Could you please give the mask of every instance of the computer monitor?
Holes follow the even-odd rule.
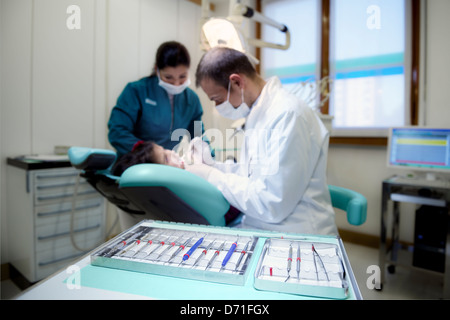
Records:
[[[405,127],[395,127],[389,129],[388,150],[388,167],[393,168],[397,168],[408,169],[412,171],[425,171],[431,174],[439,172],[442,173],[450,173],[450,128]]]

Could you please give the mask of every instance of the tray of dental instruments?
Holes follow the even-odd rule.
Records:
[[[343,260],[343,255],[338,245],[332,243],[314,242],[305,240],[273,239],[267,239],[265,243],[255,271],[255,278],[254,287],[259,290],[263,290],[318,297],[338,299],[346,299],[348,292],[348,282],[346,278],[346,272]]]
[[[192,228],[188,225],[156,224],[149,220],[145,220],[134,227],[120,234],[111,240],[91,255],[91,265],[168,276],[230,284],[239,285],[244,285],[249,272],[248,268],[258,238],[236,232],[227,232],[220,229]]]

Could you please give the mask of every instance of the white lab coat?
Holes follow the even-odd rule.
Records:
[[[274,77],[268,80],[259,97],[253,106],[246,120],[244,140],[239,163],[235,164],[215,163],[205,178],[219,189],[230,204],[245,213],[242,223],[243,228],[254,228],[287,232],[317,234],[337,234],[333,210],[326,180],[326,171],[329,136],[328,132],[315,112],[296,97],[283,89],[278,78]]]

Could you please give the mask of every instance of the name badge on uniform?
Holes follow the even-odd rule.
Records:
[[[146,98],[145,101],[146,104],[149,104],[155,106],[157,105],[157,102],[152,100],[148,98]]]

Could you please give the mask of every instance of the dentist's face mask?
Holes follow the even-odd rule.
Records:
[[[180,85],[176,86],[162,80],[160,76],[159,70],[157,70],[157,74],[159,81],[159,86],[166,90],[167,93],[171,95],[177,95],[183,92],[190,84],[191,83],[189,78],[187,78],[185,82]]]
[[[229,101],[231,80],[229,83],[227,95],[227,101],[224,102],[216,107],[216,109],[223,117],[235,120],[246,117],[249,113],[250,112],[250,108],[248,106],[244,101],[244,91],[242,88],[242,103],[236,109]]]

